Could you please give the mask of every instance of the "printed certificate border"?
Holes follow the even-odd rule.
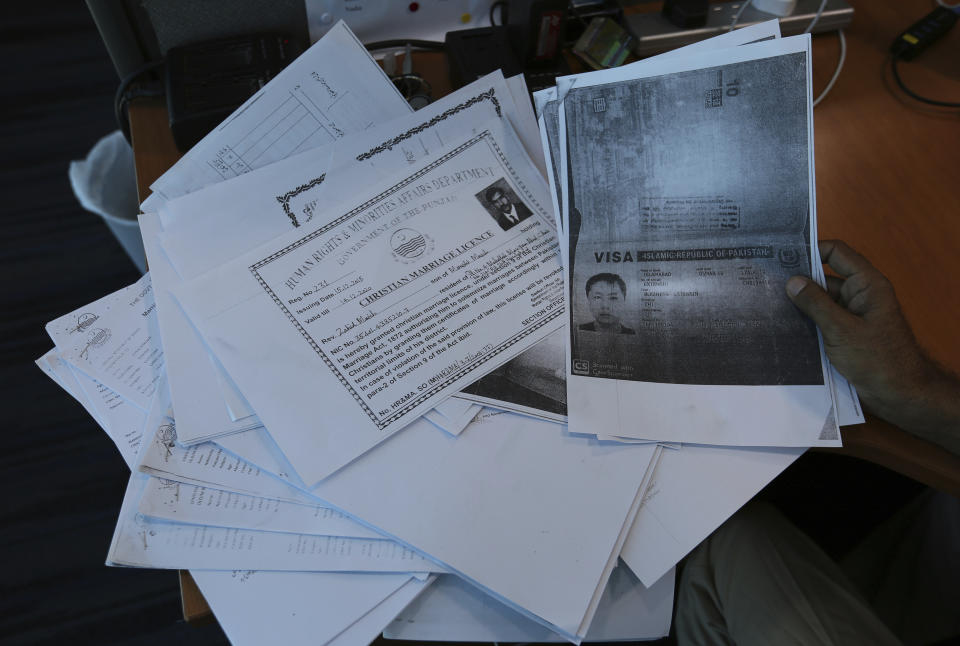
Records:
[[[297,320],[259,273],[261,268],[291,252],[364,212],[383,199],[422,177],[474,145],[482,141],[492,149],[502,168],[506,169],[517,186],[522,189],[523,197],[537,207],[539,217],[546,217],[544,209],[532,195],[504,154],[489,130],[484,130],[464,143],[343,215],[268,256],[250,265],[249,269],[263,290],[267,293],[354,399],[378,429],[382,430],[414,409],[431,396],[450,385],[467,373],[501,353],[564,313],[565,309],[561,307],[495,346],[489,348],[459,366],[444,379],[410,399],[400,408],[381,419],[369,406],[314,339]]]
[[[296,216],[292,211],[290,207],[290,202],[292,198],[310,189],[322,184],[326,179],[326,172],[308,182],[293,189],[279,196],[276,196],[276,199],[280,204],[285,214],[291,221],[294,227],[299,227],[300,224]]]
[[[434,126],[452,116],[474,105],[486,100],[491,102],[498,117],[502,119],[502,110],[494,88],[492,87],[487,90],[447,110],[425,122],[420,124],[361,154],[356,157],[356,161],[365,161],[383,152],[391,150],[402,142]]]

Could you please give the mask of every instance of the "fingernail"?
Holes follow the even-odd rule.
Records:
[[[789,278],[786,284],[786,291],[790,297],[795,297],[807,285],[808,281],[806,278],[799,276],[794,276]]]

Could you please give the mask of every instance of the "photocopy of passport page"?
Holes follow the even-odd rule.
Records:
[[[524,416],[503,413],[484,417],[456,438],[447,437],[421,419],[319,484],[312,492],[319,498],[436,561],[498,599],[574,642],[583,639],[640,502],[638,495],[656,447],[649,445],[605,444],[561,432],[556,424]]]
[[[560,98],[556,86],[536,92],[533,96],[541,137],[542,147],[546,157],[545,164],[550,168],[550,185],[555,204],[558,228],[562,230],[562,195],[566,188],[566,183],[561,181],[559,120],[558,115]],[[760,41],[780,38],[779,20],[771,20],[741,28],[651,57],[622,67],[617,69],[636,72],[653,62],[668,58],[678,58],[694,53],[711,50],[716,50]],[[567,77],[567,83],[570,79],[576,77]]]
[[[565,277],[569,308],[568,418],[572,432],[595,432],[599,423],[620,436],[711,444],[771,446],[839,445],[839,436],[822,348],[816,328],[786,297],[783,286],[790,274],[810,275],[817,252],[813,214],[813,154],[809,37],[801,36],[659,61],[634,74],[618,70],[561,81],[561,151],[566,151],[569,187],[564,213],[569,259]]]
[[[329,222],[291,232],[174,290],[176,297],[308,487],[321,480],[411,422],[464,385],[531,346],[561,325],[563,302],[555,230],[549,223],[547,186],[516,140],[506,136],[499,122],[488,122],[487,128],[441,156],[380,185],[363,186],[355,204],[329,211]]]
[[[538,344],[461,391],[457,396],[505,410],[531,415],[560,422],[567,422],[565,331],[558,330]],[[557,228],[562,233],[560,186],[558,116],[559,105],[556,87],[534,93],[534,99],[539,115],[538,122],[542,149],[546,154],[546,165],[550,170],[548,177]],[[756,25],[666,53],[660,56],[676,56],[700,49],[713,49],[732,46],[769,38],[779,38],[779,24],[776,20]],[[648,62],[643,61],[634,65],[637,69]],[[561,244],[561,252],[566,248]]]
[[[344,22],[340,21],[320,40],[302,54],[198,143],[172,167],[151,185],[152,194],[142,205],[142,211],[156,211],[165,201],[286,158],[299,152],[333,142],[348,132],[362,130],[373,124],[413,110]]]

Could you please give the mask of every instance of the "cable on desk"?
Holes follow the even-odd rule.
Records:
[[[833,75],[825,88],[818,97],[814,100],[812,105],[815,107],[824,99],[833,87],[844,65],[846,56],[846,43],[845,36],[842,30],[837,31],[840,41],[840,53],[838,63]],[[827,0],[822,0],[814,17],[802,33],[810,33],[818,22],[827,4]],[[745,0],[736,14],[727,31],[732,31],[739,21],[746,8],[751,4],[752,0]]]
[[[822,0],[817,12],[814,17],[802,33],[810,33],[819,21],[820,18],[827,5],[827,0]],[[745,0],[738,11],[735,15],[733,20],[727,30],[728,32],[733,30],[738,23],[743,13],[750,4],[751,4],[752,0]]]
[[[146,63],[140,66],[121,80],[114,97],[115,119],[126,140],[130,142],[130,131],[129,120],[126,105],[133,98],[162,96],[163,89],[142,89],[132,94],[128,93],[129,86],[144,74],[162,66],[165,62],[161,60]]]
[[[843,30],[838,30],[837,32],[840,42],[840,50],[839,59],[835,71],[830,80],[822,92],[813,102],[813,107],[815,107],[825,98],[832,88],[839,76],[845,62],[847,46],[845,36]]]
[[[734,29],[738,23],[743,13],[750,4],[752,0],[745,0],[738,11],[735,15],[727,30],[728,32]]]
[[[905,85],[900,77],[897,65],[900,59],[896,56],[891,56],[891,67],[894,79],[901,90],[910,97],[926,104],[941,107],[956,108],[960,108],[960,102],[950,102],[933,99],[916,94]]]

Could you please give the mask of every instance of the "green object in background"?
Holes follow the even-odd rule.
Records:
[[[623,28],[612,19],[605,17],[596,17],[592,21],[573,47],[574,53],[593,69],[602,69],[614,67],[621,65],[629,54],[633,39]]]

